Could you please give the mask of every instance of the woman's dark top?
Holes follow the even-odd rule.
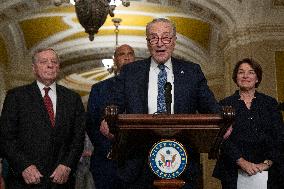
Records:
[[[225,105],[232,106],[235,110],[235,121],[233,125],[233,130],[228,139],[224,141],[221,147],[221,153],[214,170],[213,176],[221,180],[223,184],[230,185],[230,188],[237,188],[237,171],[239,168],[236,163],[237,160],[242,157],[246,160],[255,163],[261,163],[265,160],[277,161],[279,157],[279,148],[278,144],[279,140],[279,134],[283,126],[283,122],[282,115],[277,108],[277,101],[273,98],[262,93],[255,92],[255,98],[253,98],[250,109],[247,108],[243,100],[240,99],[239,91],[237,91],[232,95],[220,101],[220,105]]]

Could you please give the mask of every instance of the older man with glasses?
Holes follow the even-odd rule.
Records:
[[[197,112],[202,113],[215,113],[219,112],[219,107],[215,99],[213,94],[208,87],[207,82],[199,65],[191,62],[177,59],[172,56],[176,43],[176,30],[175,26],[170,20],[163,18],[157,18],[147,24],[146,29],[147,43],[148,49],[151,55],[148,59],[137,61],[131,64],[125,65],[117,78],[116,85],[111,103],[119,106],[119,110],[128,114],[147,114],[162,113],[166,112],[166,106],[164,94],[164,86],[166,82],[170,82],[173,87],[172,96],[173,101],[171,109],[171,114],[193,114]],[[125,156],[129,163],[129,168],[120,174],[122,180],[127,184],[125,188],[152,188],[153,180],[154,177],[147,164],[147,156],[149,153],[149,148],[152,144],[142,142],[141,145],[130,145],[125,147],[127,151]],[[199,174],[199,154],[192,152],[189,169],[185,171],[182,178],[188,183],[182,188],[198,188],[197,182]],[[102,135],[109,136],[109,131],[107,123],[103,122],[101,126]],[[139,140],[133,136],[129,136],[129,140],[135,141]]]

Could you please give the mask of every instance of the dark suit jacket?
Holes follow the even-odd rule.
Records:
[[[199,65],[191,62],[187,62],[173,58],[172,61],[174,80],[174,113],[177,114],[185,113],[191,114],[196,112],[203,113],[217,113],[220,109],[215,99],[213,94],[208,87],[207,82],[203,74]],[[148,89],[149,77],[149,73],[151,61],[151,57],[144,60],[140,60],[130,64],[125,65],[122,69],[116,81],[111,103],[119,106],[120,110],[120,113],[125,112],[128,114],[148,114]],[[127,153],[126,158],[131,159],[142,158],[147,156],[149,149],[148,147],[154,144],[146,145],[148,146],[130,144],[130,145],[126,147]],[[130,141],[136,141],[139,139],[132,134]],[[148,141],[143,136],[142,142]],[[139,168],[131,168],[134,169],[139,170],[141,167]]]
[[[172,62],[174,78],[174,114],[189,113],[215,113],[219,112],[219,107],[214,97],[207,84],[207,81],[199,65],[194,63],[172,58]],[[125,65],[121,71],[120,75],[119,75],[115,85],[115,90],[112,101],[115,104],[119,105],[121,112],[125,111],[132,114],[143,113],[148,113],[148,93],[149,73],[151,60],[149,57],[148,59],[137,61],[131,64]]]
[[[108,79],[100,82],[93,85],[89,96],[87,111],[86,122],[86,130],[89,137],[94,147],[94,150],[93,155],[98,157],[106,157],[111,147],[111,143],[106,137],[101,134],[100,129],[100,125],[102,120],[104,109],[107,104],[109,100],[110,94],[111,96],[113,86],[114,78],[110,78]]]
[[[59,85],[56,86],[57,98],[56,116],[55,127],[52,128],[41,94],[35,81],[32,84],[16,88],[8,91],[7,95],[4,102],[0,123],[0,128],[1,150],[8,161],[11,173],[10,178],[7,182],[11,182],[11,188],[29,188],[24,182],[22,175],[22,171],[32,164],[36,166],[44,177],[41,183],[37,188],[46,188],[52,185],[49,177],[58,165],[61,164],[68,166],[72,170],[69,181],[71,182],[72,174],[75,170],[83,149],[84,135],[84,108],[79,95],[64,87]],[[68,187],[66,184],[56,188]]]
[[[104,136],[102,134],[100,131],[100,127],[104,114],[104,110],[105,106],[109,103],[110,97],[114,83],[115,78],[110,78],[100,82],[93,85],[89,97],[87,111],[86,125],[86,129],[90,139],[94,147],[94,151],[91,157],[90,169],[93,175],[95,181],[95,185],[97,189],[113,189],[117,187],[122,188],[116,183],[117,179],[117,162],[107,158],[108,153],[111,151],[112,142]]]

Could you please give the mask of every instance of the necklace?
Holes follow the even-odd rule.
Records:
[[[252,93],[241,93],[239,90],[240,100],[244,101],[245,104],[248,109],[250,109],[252,102],[253,99],[257,97],[253,96],[255,95],[255,91]]]

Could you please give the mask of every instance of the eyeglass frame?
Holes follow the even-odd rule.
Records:
[[[165,45],[167,45],[171,43],[173,38],[176,36],[166,37],[161,37],[155,36],[155,37],[151,39],[147,37],[146,39],[149,43],[151,45],[157,45],[161,39],[161,42]],[[154,39],[154,38],[158,39],[156,43],[151,43],[150,41]],[[163,40],[163,38],[168,38],[169,40],[170,41],[165,43]]]

